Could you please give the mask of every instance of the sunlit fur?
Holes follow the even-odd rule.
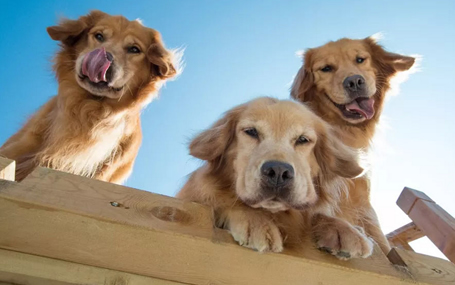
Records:
[[[165,49],[159,33],[152,29],[144,27],[138,21],[130,21],[121,16],[111,16],[98,10],[76,20],[63,19],[58,26],[49,27],[48,32],[52,39],[59,41],[61,47],[54,59],[54,69],[58,82],[58,94],[41,107],[16,134],[11,137],[0,149],[0,155],[17,160],[17,179],[21,180],[37,165],[44,166],[80,175],[117,183],[121,183],[130,175],[141,141],[140,112],[157,94],[159,88],[164,81],[175,76],[180,69],[174,60],[174,54]],[[114,78],[110,83],[114,87],[123,87],[118,91],[108,88],[97,90],[79,78],[81,58],[88,52],[103,47],[113,55],[116,72]],[[127,47],[133,43],[142,50],[137,54],[127,53]],[[104,42],[97,41],[93,35],[98,32],[102,32],[105,38]]]
[[[342,39],[319,47],[307,50],[304,55],[304,62],[295,79],[291,91],[291,96],[309,106],[320,116],[334,128],[338,137],[342,139],[345,144],[360,150],[368,150],[381,114],[387,92],[390,88],[390,81],[398,73],[409,70],[414,64],[415,58],[385,51],[372,37],[361,40]],[[381,230],[376,214],[369,201],[370,183],[369,175],[366,175],[353,180],[349,188],[349,195],[342,200],[338,216],[356,225],[364,227],[367,234],[373,237],[379,244],[384,252],[388,253],[390,247]],[[375,114],[369,121],[364,118],[358,120],[352,120],[344,117],[340,111],[333,103],[345,103],[349,100],[342,90],[342,83],[345,77],[354,74],[364,75],[370,94],[375,101],[374,106]],[[323,73],[320,69],[323,64],[332,64],[336,67],[333,72]],[[360,64],[355,61],[356,55],[366,58],[365,62]]]
[[[193,173],[186,184],[177,196],[182,199],[197,202],[211,206],[215,209],[218,226],[229,229],[236,240],[241,244],[262,251],[282,251],[284,238],[292,236],[293,241],[301,237],[303,222],[300,211],[313,211],[333,213],[342,193],[347,186],[345,177],[351,178],[361,174],[362,168],[357,164],[358,153],[347,147],[337,140],[330,127],[306,107],[296,102],[278,100],[270,98],[260,98],[231,109],[217,122],[211,127],[197,136],[190,144],[190,154],[207,162]],[[271,201],[263,198],[260,170],[263,163],[270,160],[276,160],[291,164],[296,172],[289,197],[281,201]],[[259,138],[250,137],[245,130],[254,127],[258,132]],[[304,135],[310,141],[303,144],[296,144],[297,137]]]

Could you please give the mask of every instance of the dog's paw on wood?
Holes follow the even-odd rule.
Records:
[[[229,230],[234,239],[241,245],[262,252],[279,252],[283,251],[283,238],[279,228],[275,224],[269,217],[256,214],[252,215],[243,213],[234,213],[229,216]]]
[[[317,215],[312,219],[313,226],[312,233],[318,249],[329,253],[342,260],[347,260],[353,258],[366,258],[372,255],[373,249],[373,241],[368,237],[366,235],[362,227],[355,227],[343,220],[338,218],[330,217],[323,215]]]

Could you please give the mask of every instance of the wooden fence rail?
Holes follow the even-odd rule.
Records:
[[[455,284],[455,269],[450,262],[416,254],[410,257],[406,251],[394,250],[391,260],[400,265],[392,265],[377,247],[371,258],[342,261],[316,250],[309,239],[301,248],[279,254],[267,253],[261,254],[237,245],[226,231],[213,228],[212,210],[199,204],[184,202],[177,199],[43,168],[38,168],[20,183],[14,182],[14,162],[0,157],[0,284],[104,284],[111,285],[172,284],[236,284],[240,285],[269,284],[325,284],[372,284]]]

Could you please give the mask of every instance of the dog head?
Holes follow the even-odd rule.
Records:
[[[240,200],[251,207],[268,209],[273,212],[285,210],[292,208],[301,210],[316,203],[321,190],[321,185],[315,185],[315,181],[328,181],[335,176],[339,176],[351,178],[360,174],[362,169],[357,162],[356,153],[344,145],[336,138],[327,124],[313,113],[305,106],[295,102],[278,100],[270,98],[261,98],[235,108],[226,113],[224,117],[193,140],[190,146],[190,153],[197,158],[208,161],[215,172],[221,168],[232,177],[231,185],[235,185],[235,191]]]
[[[56,58],[56,71],[59,78],[69,73],[83,89],[96,96],[118,99],[125,93],[136,94],[139,88],[146,86],[151,81],[158,81],[170,78],[176,75],[178,68],[174,65],[172,52],[168,51],[164,46],[159,32],[143,26],[139,21],[130,21],[121,16],[112,16],[100,11],[92,11],[91,13],[76,20],[65,19],[57,26],[47,27],[51,39],[61,41],[62,51]]]
[[[303,102],[310,102],[315,109],[326,114],[335,115],[352,124],[357,124],[372,119],[382,107],[385,91],[389,88],[388,81],[395,73],[408,70],[413,66],[415,58],[387,52],[370,37],[362,40],[342,39],[334,42],[330,42],[320,47],[307,50],[304,56],[304,63],[294,80],[291,92],[292,97]]]

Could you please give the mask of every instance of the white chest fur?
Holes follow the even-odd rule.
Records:
[[[52,168],[82,176],[93,177],[103,165],[111,163],[119,147],[121,140],[125,135],[126,129],[126,124],[125,119],[120,113],[116,116],[110,118],[98,123],[88,133],[83,135],[87,137],[87,141],[82,142],[78,139],[69,142],[63,147],[52,154],[48,154],[48,159]]]

